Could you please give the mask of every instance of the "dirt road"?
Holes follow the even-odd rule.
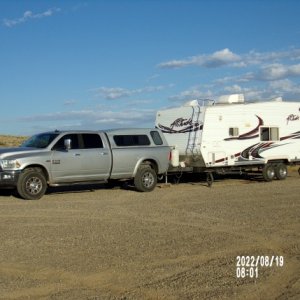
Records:
[[[300,176],[294,172],[286,180],[269,183],[237,179],[219,180],[210,189],[203,183],[188,182],[166,188],[156,188],[152,193],[139,193],[129,189],[106,189],[97,186],[94,190],[79,189],[63,191],[54,189],[39,201],[25,201],[12,196],[9,191],[0,191],[0,299],[198,299],[300,299]],[[250,276],[237,278],[237,256],[253,256],[255,267],[244,271]],[[272,268],[261,266],[273,258]]]

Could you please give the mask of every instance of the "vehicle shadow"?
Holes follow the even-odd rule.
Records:
[[[52,187],[48,187],[47,192],[46,190],[46,195],[66,194],[69,193],[79,193],[94,192],[98,190],[123,189],[130,189],[130,188],[126,182],[118,183],[120,182],[112,183],[108,182],[108,183],[83,184],[64,186]]]
[[[168,183],[173,184],[187,183],[190,184],[195,185],[195,184],[203,186],[210,186],[208,183],[207,174],[205,173],[181,173],[183,174],[177,173],[179,174],[172,174],[168,175]],[[227,173],[223,174],[219,173],[213,173],[212,176],[213,176],[213,180],[212,184],[215,182],[225,182],[229,180],[235,180],[241,182],[249,183],[254,182],[264,182],[264,180],[261,174],[257,173],[241,173],[243,174],[235,173]]]
[[[0,189],[0,196],[6,197],[10,197],[13,196],[17,197],[17,193],[15,189],[9,188],[4,188]]]
[[[98,190],[112,190],[116,189],[129,190],[135,190],[135,187],[132,181],[114,181],[112,182],[103,183],[87,184],[68,185],[62,186],[52,187],[48,187],[45,194],[50,196],[53,195],[81,193],[94,192]],[[0,197],[14,197],[23,200],[25,200],[19,196],[16,189],[10,188],[0,188]]]

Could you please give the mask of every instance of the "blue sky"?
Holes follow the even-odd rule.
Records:
[[[193,99],[217,99],[220,95],[243,92],[247,101],[275,98],[281,96],[288,100],[300,101],[300,1],[292,0],[193,0],[156,0],[42,1],[0,0],[0,134],[27,135],[51,129],[99,129],[119,127],[154,127],[155,111],[167,107],[176,106]]]

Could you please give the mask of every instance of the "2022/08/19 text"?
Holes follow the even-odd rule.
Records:
[[[284,258],[285,257],[276,255],[268,256],[269,255],[263,256],[255,256],[251,255],[253,256],[237,256],[236,259],[236,277],[239,278],[258,278],[259,274],[258,269],[259,271],[259,267],[283,267],[284,263]]]

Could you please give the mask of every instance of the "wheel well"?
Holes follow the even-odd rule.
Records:
[[[41,170],[45,177],[47,182],[48,182],[49,178],[49,175],[45,167],[41,165],[29,165],[23,170],[28,169],[30,169]]]
[[[157,175],[158,173],[158,166],[156,161],[151,159],[146,159],[148,160],[144,160],[141,164],[142,165],[149,165],[156,173]]]
[[[268,160],[267,164],[268,163],[271,163],[276,164],[281,163],[288,164],[289,163],[287,159],[278,159],[274,160]]]

